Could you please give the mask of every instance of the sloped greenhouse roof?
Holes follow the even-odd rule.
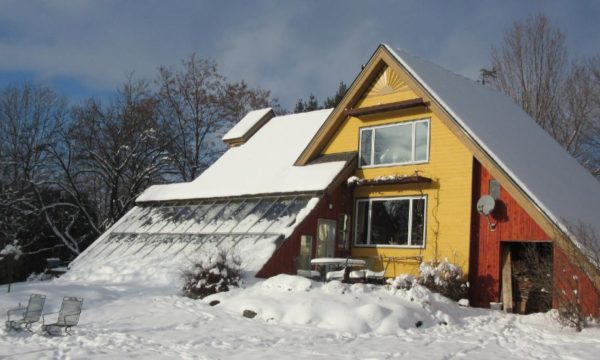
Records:
[[[399,62],[449,113],[468,134],[494,159],[525,192],[539,208],[568,234],[570,227],[584,224],[595,230],[596,234],[600,235],[600,183],[553,139],[527,114],[507,96],[464,77],[455,74],[439,66],[414,56],[402,50],[394,49],[387,45],[383,45]]]
[[[303,113],[276,117],[270,120],[244,144],[229,149],[211,166],[192,182],[184,183],[152,186],[137,198],[138,202],[232,197],[265,194],[324,191],[346,165],[345,160],[304,166],[294,166],[294,162],[307,145],[331,112],[331,109]]]
[[[289,236],[295,228],[314,207],[319,199],[308,195],[291,196],[290,195],[241,198],[217,201],[212,200],[173,204],[164,203],[135,207],[73,262],[70,270],[64,277],[71,280],[113,282],[140,282],[164,285],[176,283],[182,271],[190,266],[192,260],[213,255],[220,249],[226,249],[240,256],[244,272],[253,274],[260,270],[272,255],[281,240]]]

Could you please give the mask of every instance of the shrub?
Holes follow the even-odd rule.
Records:
[[[467,296],[467,294],[469,283],[464,281],[464,275],[460,267],[447,261],[447,259],[440,262],[422,262],[419,267],[420,274],[419,283],[433,291],[441,294],[456,301]]]
[[[393,279],[388,279],[388,284],[394,288],[399,289],[411,289],[413,285],[418,284],[426,287],[432,291],[436,292],[456,301],[467,296],[468,282],[464,282],[464,275],[460,267],[445,260],[441,262],[422,262],[419,267],[420,277],[415,277],[408,274],[402,274]]]
[[[416,283],[418,283],[416,278],[412,275],[408,274],[400,274],[399,276],[393,279],[388,279],[387,282],[390,285],[394,288],[399,289],[403,289],[407,290],[411,288]]]
[[[185,296],[195,299],[201,299],[205,297],[216,293],[229,291],[230,287],[240,285],[242,281],[241,276],[241,261],[239,257],[232,254],[225,250],[219,250],[216,254],[211,256],[204,260],[193,263],[191,268],[183,272],[183,281],[184,283],[182,291]]]

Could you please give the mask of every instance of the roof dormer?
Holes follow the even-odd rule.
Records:
[[[263,108],[265,109],[253,110],[248,113],[232,128],[223,136],[222,140],[229,145],[233,147],[243,144],[263,126],[267,122],[275,116],[275,114],[272,108]]]

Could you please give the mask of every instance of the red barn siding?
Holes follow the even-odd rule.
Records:
[[[300,239],[302,235],[309,235],[313,237],[312,251],[314,256],[316,251],[317,227],[318,219],[329,219],[338,221],[340,214],[345,213],[350,216],[352,211],[352,197],[350,192],[345,183],[344,183],[330,193],[326,193],[320,200],[317,205],[311,212],[295,229],[291,236],[286,239],[274,253],[269,260],[257,274],[256,277],[267,278],[282,273],[291,274],[295,274],[294,258],[299,255],[300,245]],[[347,256],[347,252],[336,245],[336,256],[344,257]],[[336,230],[336,244],[338,244],[339,236]],[[330,204],[333,206],[330,210]]]
[[[504,189],[500,188],[500,195],[490,220],[496,224],[494,231],[490,230],[487,220],[477,213],[475,204],[480,197],[489,193],[489,182],[493,179],[488,171],[475,160],[473,178],[473,208],[470,271],[470,290],[471,303],[475,306],[488,307],[490,302],[500,302],[501,250],[502,242],[518,241],[522,242],[533,241],[551,241],[551,238]],[[557,246],[553,246],[553,258],[554,284],[555,290],[572,287],[572,275],[577,274],[579,281],[578,285],[582,304],[587,313],[598,313],[599,309],[600,297],[589,278],[578,268],[572,265],[564,254]],[[554,306],[559,305],[555,295],[554,300]]]
[[[575,295],[573,290],[576,290],[579,296],[579,303],[585,316],[600,317],[600,294],[590,279],[582,270],[571,263],[565,253],[559,247],[554,247],[554,266],[553,270],[554,282],[554,292],[553,305],[555,308],[559,306],[561,301],[572,301]]]

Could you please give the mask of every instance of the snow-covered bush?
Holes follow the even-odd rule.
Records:
[[[14,240],[13,243],[10,243],[4,246],[4,248],[0,250],[0,259],[10,256],[14,257],[14,259],[19,259],[19,257],[23,255],[23,253],[21,247],[17,241],[18,240]]]
[[[445,259],[444,261],[438,262],[422,262],[419,267],[420,274],[419,283],[436,292],[456,301],[467,296],[468,286],[469,286],[468,282],[464,281],[464,275],[461,268]]]
[[[387,282],[390,286],[396,289],[409,289],[413,287],[413,285],[417,284],[418,282],[417,278],[415,276],[408,274],[400,274],[399,276],[393,279],[388,279]]]
[[[184,295],[194,299],[203,298],[209,295],[221,292],[229,291],[231,286],[239,286],[241,283],[241,261],[239,257],[225,250],[218,250],[214,255],[210,256],[206,259],[198,261],[192,264],[191,268],[183,272],[184,285],[182,290]]]
[[[54,278],[55,277],[51,275],[43,272],[37,273],[34,272],[29,275],[26,280],[27,282],[38,281],[45,281],[50,280]]]
[[[387,283],[393,288],[409,290],[415,285],[422,285],[430,289],[431,291],[436,292],[456,301],[467,296],[468,282],[464,282],[464,276],[461,268],[445,260],[440,262],[422,262],[419,267],[419,278],[409,274],[402,274],[393,279],[388,279]]]

